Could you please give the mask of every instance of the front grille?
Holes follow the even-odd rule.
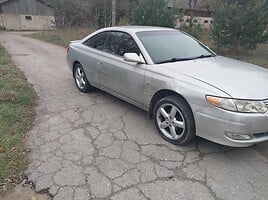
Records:
[[[261,133],[253,134],[255,138],[261,138],[268,137],[268,132],[264,132],[266,133]]]

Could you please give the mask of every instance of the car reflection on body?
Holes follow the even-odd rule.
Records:
[[[216,55],[214,52],[197,40],[183,32],[173,29],[157,27],[132,26],[103,28],[78,41],[72,41],[68,49],[67,57],[68,65],[72,71],[77,88],[82,92],[89,92],[95,87],[105,91],[149,112],[149,117],[153,119],[159,134],[167,141],[177,145],[187,143],[197,136],[225,145],[241,147],[268,140],[268,70],[248,63]]]

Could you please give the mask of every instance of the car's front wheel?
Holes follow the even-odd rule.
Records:
[[[89,83],[87,79],[86,75],[82,66],[80,63],[76,63],[74,67],[73,74],[73,78],[74,76],[75,83],[77,87],[81,92],[86,93],[92,90],[93,88]]]
[[[154,108],[154,121],[159,133],[164,139],[173,144],[179,145],[180,144],[184,144],[191,141],[195,136],[195,127],[194,118],[191,110],[189,106],[183,99],[176,96],[169,96],[163,98],[157,102]]]

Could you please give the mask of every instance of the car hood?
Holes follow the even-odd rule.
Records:
[[[179,73],[199,80],[215,87],[223,91],[228,94],[234,98],[247,99],[268,99],[268,70],[255,65],[232,59],[220,56],[215,56],[217,57],[198,59],[194,60],[163,64],[162,66],[169,70],[174,74]]]

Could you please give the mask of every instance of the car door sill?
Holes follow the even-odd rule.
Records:
[[[147,110],[143,105],[141,105],[130,99],[117,93],[117,92],[112,91],[102,86],[98,87],[97,88],[112,95],[113,96],[114,96],[124,101],[140,108],[148,112],[148,108]]]

